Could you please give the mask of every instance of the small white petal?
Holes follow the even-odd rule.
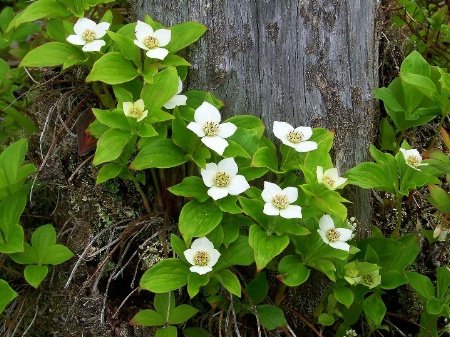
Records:
[[[149,50],[150,49],[141,42],[137,40],[134,40],[134,44],[138,46],[140,48],[145,50]]]
[[[272,203],[273,198],[277,195],[280,194],[282,194],[282,189],[278,186],[275,184],[265,181],[264,183],[264,187],[263,191],[261,195],[263,199],[266,203]]]
[[[294,129],[291,125],[285,122],[281,122],[275,121],[273,125],[273,132],[276,137],[283,141],[283,140],[287,140],[287,134]]]
[[[330,215],[326,214],[324,215],[323,215],[319,221],[319,224],[320,230],[326,233],[329,229],[335,228],[334,222]]]
[[[238,172],[238,167],[234,159],[235,158],[225,158],[218,163],[217,170],[220,172],[226,172],[231,178],[235,176]]]
[[[167,49],[161,48],[155,48],[150,50],[149,49],[146,53],[146,56],[150,58],[153,58],[163,60],[168,54],[169,53]]]
[[[302,214],[301,207],[297,205],[289,205],[288,207],[284,209],[280,209],[280,216],[287,219],[298,218],[302,218]]]
[[[95,29],[97,25],[95,22],[89,19],[85,18],[81,18],[75,23],[74,27],[74,31],[77,35],[82,36],[85,30],[87,30],[87,29],[95,31]]]
[[[237,129],[237,127],[232,123],[223,123],[219,125],[219,130],[217,135],[222,138],[227,138],[234,134]]]
[[[184,255],[186,259],[190,264],[194,265],[195,263],[194,258],[197,252],[196,250],[192,249],[188,249],[184,251]]]
[[[288,199],[289,203],[291,203],[295,202],[298,198],[298,189],[294,187],[288,187],[284,189],[283,188],[282,194],[284,194]]]
[[[353,234],[352,230],[345,228],[336,228],[336,231],[339,232],[340,236],[339,241],[347,241],[351,239]]]
[[[329,177],[335,181],[339,178],[339,176],[338,172],[336,168],[333,168],[329,169],[324,172],[324,176]]]
[[[205,274],[213,270],[212,269],[212,268],[208,266],[192,266],[191,268],[190,266],[190,271],[193,272],[197,273],[201,275]]]
[[[133,107],[133,103],[131,102],[123,102],[123,107],[124,113],[126,116],[130,116],[129,111],[130,113],[130,111]]]
[[[316,142],[310,141],[303,141],[298,143],[293,146],[297,152],[308,152],[314,150],[315,150],[318,148],[318,144]]]
[[[167,109],[173,109],[177,106],[186,105],[187,100],[187,96],[183,95],[175,95],[167,102],[162,106]]]
[[[187,126],[187,130],[188,129],[194,132],[197,136],[201,137],[205,137],[204,129],[203,129],[202,125],[199,124],[194,122],[190,122]]]
[[[207,266],[212,267],[217,263],[219,258],[221,254],[216,249],[212,249],[214,250],[209,251],[209,255],[210,259],[208,262]]]
[[[294,131],[299,132],[303,135],[303,140],[308,140],[312,135],[313,134],[312,129],[311,127],[298,127],[294,129],[296,130]]]
[[[141,42],[148,36],[153,36],[153,30],[151,26],[143,22],[138,20],[135,29],[135,33],[137,40],[139,40]]]
[[[141,115],[137,120],[138,123],[140,121],[147,117],[148,113],[148,110],[144,110],[146,111],[143,111]]]
[[[178,77],[178,87],[177,94],[180,94],[182,91],[182,81],[180,77]]]
[[[166,29],[159,29],[154,32],[153,36],[158,39],[159,43],[159,46],[162,47],[166,46],[170,41],[171,39],[171,31]]]
[[[337,241],[339,242],[329,242],[328,244],[332,247],[336,249],[344,250],[345,251],[349,251],[350,247],[348,243]]]
[[[98,39],[103,37],[106,33],[110,26],[110,24],[106,22],[102,22],[97,25],[96,26],[94,30],[96,34],[96,38]]]
[[[280,214],[280,209],[276,207],[270,202],[269,202],[264,205],[263,213],[267,215],[274,216],[276,216]]]
[[[86,44],[86,42],[81,36],[77,35],[69,35],[66,40],[70,43],[76,45],[82,45]]]
[[[335,184],[335,188],[337,188],[342,185],[347,181],[347,178],[344,178],[340,177],[336,180]]]
[[[212,186],[207,192],[208,195],[215,200],[217,200],[225,197],[228,195],[228,191],[227,188],[223,187]]]
[[[142,99],[138,99],[135,103],[134,101],[134,107],[139,109],[140,110],[144,110],[145,107],[144,102]]]
[[[101,47],[105,45],[106,43],[105,41],[101,40],[94,40],[94,41],[87,43],[83,46],[82,50],[86,52],[96,51],[100,51]]]
[[[317,179],[319,183],[321,183],[323,179],[323,167],[319,166],[318,165],[316,170],[317,178]]]
[[[200,237],[202,238],[198,238],[192,242],[191,247],[191,249],[193,249],[197,251],[206,251],[208,252],[214,249],[214,245],[212,243],[209,239],[205,237]]]
[[[203,102],[195,111],[194,116],[194,120],[201,125],[203,125],[207,122],[211,122],[220,123],[221,119],[221,116],[219,111],[216,107],[211,104],[207,102]]]
[[[215,151],[220,155],[223,155],[224,149],[228,146],[228,142],[224,139],[217,136],[206,136],[201,139],[201,140],[207,147]]]
[[[231,195],[238,195],[242,193],[247,190],[250,186],[243,175],[236,175],[231,181],[229,185],[228,187],[227,185],[228,193]]]
[[[206,169],[201,169],[201,175],[205,184],[207,187],[211,187],[214,186],[214,179],[215,175],[217,172],[217,165],[214,163],[210,163],[206,164]]]
[[[326,234],[326,232],[322,230],[318,229],[317,231],[321,237],[323,241],[327,244],[331,243],[330,242],[327,237]]]

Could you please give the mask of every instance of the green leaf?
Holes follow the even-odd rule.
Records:
[[[278,271],[280,274],[276,278],[288,286],[293,287],[297,286],[305,282],[308,278],[310,274],[310,269],[305,266],[295,255],[287,255],[282,258],[278,265]]]
[[[30,50],[22,60],[19,67],[48,67],[60,65],[64,64],[67,60],[71,58],[75,60],[83,60],[85,57],[84,53],[79,49],[72,45],[66,43],[56,42],[50,42],[45,44],[41,45],[34,49]]]
[[[258,273],[256,277],[245,287],[245,292],[251,299],[253,305],[256,305],[264,301],[268,294],[269,288],[269,284],[266,277],[266,272],[265,271]]]
[[[11,301],[19,295],[9,286],[9,285],[5,280],[1,279],[0,280],[0,314],[1,314],[9,302]]]
[[[321,313],[318,318],[318,323],[323,325],[326,326],[330,326],[334,324],[335,320],[333,314],[327,313]]]
[[[228,269],[224,269],[214,275],[218,278],[218,279],[221,284],[231,293],[239,297],[241,296],[241,286],[239,280],[235,274],[233,273]]]
[[[202,203],[196,200],[192,200],[183,207],[179,219],[179,230],[184,238],[185,242],[190,242],[193,237],[202,237],[208,234],[220,223],[223,214],[219,207],[211,200]]]
[[[385,191],[392,194],[395,194],[394,183],[386,178],[386,173],[381,166],[375,163],[365,162],[366,163],[361,163],[346,172],[345,177],[348,178],[349,183],[367,189],[373,189]]]
[[[383,274],[383,270],[380,271],[382,271],[381,280],[381,288],[384,289],[394,289],[400,286],[401,285],[408,283],[408,280],[400,271],[396,270],[390,270],[384,273]]]
[[[184,152],[169,139],[158,139],[144,146],[139,152],[129,167],[134,170],[141,170],[149,168],[168,168],[180,165],[187,161]]]
[[[27,195],[24,193],[15,193],[0,202],[0,233],[2,236],[4,241],[8,242],[15,239],[12,232],[17,232],[18,228],[15,228],[25,208],[27,200]]]
[[[440,187],[436,185],[429,185],[428,187],[430,192],[430,196],[427,198],[434,207],[440,211],[444,213],[450,214],[450,194]]]
[[[375,293],[371,295],[364,299],[363,304],[363,309],[366,315],[370,317],[374,322],[376,326],[380,326],[387,310],[385,305],[382,299],[381,298],[380,294]]]
[[[182,305],[176,307],[173,311],[169,317],[169,323],[172,324],[181,324],[185,322],[191,318],[196,314],[200,311],[199,310],[191,306],[186,304],[182,304]]]
[[[335,282],[336,280],[336,276],[335,274],[336,268],[334,264],[331,261],[323,259],[317,259],[310,261],[306,264],[320,271],[326,275],[331,281]]]
[[[121,165],[114,163],[109,163],[103,166],[102,166],[98,173],[97,179],[96,180],[96,184],[100,184],[106,181],[117,177],[120,173],[123,167]]]
[[[416,74],[428,77],[431,75],[431,70],[430,66],[418,51],[413,51],[403,60],[400,71],[400,74],[402,77],[407,74]]]
[[[277,152],[272,149],[267,147],[261,147],[254,153],[253,158],[251,164],[251,166],[258,167],[264,167],[268,168],[273,172],[279,173],[278,168],[278,158],[276,153]]]
[[[206,201],[209,197],[207,194],[208,189],[201,178],[191,176],[193,177],[186,177],[183,182],[174,186],[168,188],[169,191],[174,194],[179,196],[190,197],[195,197],[198,201],[202,202]]]
[[[208,274],[202,275],[200,275],[196,273],[190,273],[188,277],[188,293],[190,297],[191,298],[192,298],[197,295],[201,287],[206,285],[209,281],[209,276]]]
[[[135,129],[135,126],[130,123],[129,118],[126,117],[122,109],[106,110],[102,110],[93,108],[92,110],[99,122],[112,128],[128,131],[129,132]]]
[[[178,86],[178,75],[177,71],[175,67],[170,67],[166,69],[153,76],[153,83],[146,83],[142,90],[141,96],[144,101],[146,108],[148,108],[150,116],[152,112],[160,110],[162,106],[170,100],[173,96],[177,94]]]
[[[95,62],[91,71],[86,79],[87,82],[98,81],[113,85],[130,81],[134,79],[138,74],[138,72],[130,61],[123,57],[121,53],[115,52],[109,52],[101,57],[100,59]]]
[[[203,25],[197,22],[189,21],[170,27],[169,29],[172,33],[171,41],[169,43],[166,47],[169,51],[169,52],[173,53],[191,44],[196,41],[206,32],[207,28]]]
[[[93,161],[93,165],[96,166],[102,163],[115,160],[122,154],[124,148],[131,139],[132,135],[128,132],[116,129],[110,129],[103,133],[97,143],[97,147]]]
[[[262,200],[243,198],[245,197],[239,197],[239,201],[245,213],[253,219],[264,227],[266,227],[268,223],[269,219],[268,217],[263,214],[264,203]]]
[[[0,238],[0,253],[10,254],[24,251],[24,232],[23,227],[18,224],[10,226],[9,231],[7,236],[1,233]]]
[[[259,270],[263,269],[272,259],[280,254],[286,248],[289,243],[289,237],[285,236],[277,236],[269,235],[265,232],[257,225],[251,225],[249,233],[249,245],[253,248],[254,252],[254,256],[258,271]]]
[[[216,199],[216,203],[224,213],[237,214],[242,213],[242,209],[238,206],[236,204],[238,197],[236,196],[229,195],[225,197],[217,200]]]
[[[57,265],[62,263],[68,260],[73,257],[74,254],[69,250],[66,246],[57,244],[50,247],[46,250],[46,253],[42,255],[42,263],[45,264]]]
[[[153,302],[156,310],[164,317],[169,317],[173,311],[175,307],[175,297],[173,292],[169,292],[165,293],[161,293],[155,294],[154,300]]]
[[[37,289],[42,281],[44,280],[48,273],[48,267],[44,265],[45,266],[37,265],[28,265],[24,270],[24,277],[27,282],[35,288]]]
[[[446,295],[450,285],[450,271],[448,267],[444,266],[437,268],[437,298],[444,300],[445,295]]]
[[[341,287],[337,286],[333,288],[333,292],[335,297],[337,301],[343,304],[349,309],[352,304],[354,299],[354,295],[351,289],[350,289],[346,287]]]
[[[156,331],[155,337],[177,337],[177,328],[173,326],[166,326],[168,327],[161,328]]]
[[[239,236],[239,238],[228,246],[228,247],[222,250],[220,258],[214,269],[217,271],[225,268],[229,268],[236,265],[248,266],[254,262],[254,251],[250,246],[248,242],[248,238],[245,236]]]
[[[341,203],[345,202],[349,202],[346,199],[342,198],[338,192],[331,190],[327,188],[322,184],[306,184],[300,186],[303,192],[306,196],[308,205],[318,209],[324,213],[335,215],[343,221],[347,218],[347,208]]]
[[[279,327],[287,326],[287,322],[284,315],[283,310],[278,307],[271,305],[259,305],[256,307],[256,311],[255,315],[258,315],[261,324],[266,328],[270,330],[273,330]]]
[[[133,61],[136,67],[142,67],[141,59],[141,55],[140,48],[133,43],[133,38],[116,33],[113,32],[108,29],[107,33],[111,38],[119,47],[123,56],[127,59]]]
[[[186,337],[211,337],[211,336],[206,330],[196,327],[192,327],[184,329],[183,330],[183,335]]]
[[[395,151],[397,147],[397,141],[394,130],[392,128],[387,118],[383,118],[381,121],[380,126],[381,148],[382,150]]]
[[[185,258],[184,256],[184,252],[187,248],[185,243],[176,235],[172,233],[171,236],[171,247],[184,262],[188,263]]]
[[[411,285],[414,289],[422,298],[422,299],[427,300],[432,297],[435,296],[435,289],[433,284],[431,280],[426,276],[420,274],[416,272],[406,271],[404,274],[407,278]]]
[[[165,325],[166,321],[165,319],[160,313],[150,309],[146,309],[139,312],[130,320],[129,324],[133,326],[161,326]]]
[[[0,154],[0,168],[3,172],[5,176],[7,182],[11,185],[17,182],[17,175],[20,167],[23,162],[28,148],[28,142],[24,139],[15,142],[10,145],[4,150]],[[0,182],[0,186],[2,185]]]
[[[442,305],[441,301],[440,301],[433,296],[429,298],[426,303],[426,311],[430,314],[435,315],[439,315],[442,311],[443,306]]]
[[[163,293],[178,289],[187,284],[187,278],[190,273],[188,265],[179,259],[174,258],[170,258],[158,262],[158,263],[144,273],[140,281],[140,287],[155,293]]]

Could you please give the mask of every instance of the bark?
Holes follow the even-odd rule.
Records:
[[[192,69],[188,77],[187,88],[211,91],[225,102],[226,108],[222,111],[226,117],[242,114],[250,114],[260,117],[265,122],[270,137],[273,120],[286,121],[296,126],[324,127],[336,131],[334,150],[335,165],[343,172],[361,161],[368,160],[368,148],[374,136],[375,107],[371,92],[377,83],[377,52],[374,27],[377,1],[353,0],[241,0],[237,1],[215,0],[141,0],[136,5],[136,12],[141,20],[146,14],[168,26],[190,20],[195,20],[207,26],[209,30],[189,52],[188,58],[192,63]],[[369,196],[367,192],[347,188],[349,192],[348,198],[354,203],[349,213],[366,223],[370,220]]]

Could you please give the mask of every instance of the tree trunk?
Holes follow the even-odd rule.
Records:
[[[374,34],[376,1],[354,0],[235,0],[138,0],[136,12],[141,20],[147,12],[154,19],[168,26],[191,20],[199,21],[210,29],[189,52],[188,58],[192,63],[192,70],[189,74],[187,88],[211,91],[225,102],[224,117],[242,114],[250,114],[260,117],[266,124],[270,138],[273,121],[286,121],[295,126],[324,127],[335,131],[336,135],[333,153],[336,165],[342,173],[358,163],[368,159],[368,149],[374,135],[375,108],[371,93],[377,82],[377,51]],[[370,221],[369,194],[365,191],[348,188],[350,192],[346,195],[353,203],[348,214],[354,215],[363,223]]]

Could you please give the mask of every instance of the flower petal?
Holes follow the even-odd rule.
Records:
[[[274,206],[271,202],[267,202],[264,206],[263,212],[264,214],[272,216],[276,216],[280,214],[280,209]]]
[[[142,111],[145,109],[145,105],[143,100],[141,99],[139,99],[133,104],[135,108],[137,108]]]
[[[94,41],[87,43],[83,46],[82,50],[86,52],[96,51],[100,51],[101,47],[105,45],[106,43],[105,41],[101,40],[94,40]]]
[[[336,180],[334,187],[334,188],[338,188],[340,186],[346,183],[347,179],[348,178],[344,178],[340,177]]]
[[[222,138],[227,138],[234,134],[237,129],[237,127],[232,123],[223,123],[219,125],[219,130],[217,135]]]
[[[123,102],[123,107],[124,113],[126,116],[130,116],[130,111],[133,107],[133,103],[131,102]]]
[[[318,144],[316,142],[310,141],[303,141],[299,143],[298,143],[293,146],[297,152],[308,152],[314,150],[315,150],[318,148]]]
[[[153,34],[154,37],[158,39],[159,43],[159,46],[162,47],[166,46],[170,41],[171,39],[171,31],[167,29],[157,29]]]
[[[75,23],[74,28],[74,32],[81,37],[86,29],[89,29],[95,31],[97,24],[93,21],[89,19],[85,18],[81,18]]]
[[[76,45],[82,45],[86,44],[86,42],[81,36],[77,35],[69,35],[66,40],[70,43]]]
[[[190,122],[187,126],[187,130],[188,129],[194,132],[197,136],[201,137],[205,137],[205,134],[202,125],[199,124],[194,122]]]
[[[149,50],[149,48],[139,41],[138,40],[134,40],[134,44],[138,46],[140,48],[145,50]]]
[[[98,39],[103,37],[106,33],[110,26],[110,23],[106,22],[99,22],[101,23],[97,24],[94,30],[96,34],[96,38]]]
[[[197,251],[193,249],[188,249],[184,251],[184,255],[186,259],[190,264],[194,265],[195,263],[194,258]]]
[[[146,54],[146,56],[150,58],[154,58],[162,60],[167,56],[169,52],[167,49],[161,48],[153,48],[155,49],[148,50]]]
[[[208,266],[192,266],[191,268],[190,266],[190,271],[193,272],[197,273],[201,275],[205,274],[213,270],[212,269],[212,268]]]
[[[328,244],[332,247],[336,249],[347,251],[349,251],[350,247],[348,243],[337,241],[339,242],[329,242]]]
[[[265,181],[264,184],[264,188],[262,193],[261,196],[266,203],[272,203],[273,198],[278,194],[282,194],[282,190],[280,187],[273,183]]]
[[[339,241],[341,241],[341,242],[350,240],[352,238],[352,234],[353,234],[352,230],[345,228],[336,228],[336,231],[340,233]]]
[[[210,251],[209,252],[209,256],[210,258],[208,262],[207,266],[212,267],[217,263],[220,256],[221,255],[218,250],[214,249]]]
[[[208,191],[207,194],[212,198],[215,200],[217,200],[225,197],[228,195],[228,191],[227,188],[223,187],[212,186]]]
[[[139,40],[141,42],[148,36],[153,36],[153,31],[152,27],[144,22],[138,20],[135,29],[135,35],[138,41]]]
[[[138,122],[146,118],[148,114],[148,110],[145,110],[145,112],[144,110],[139,118],[137,118],[137,122]]]
[[[175,95],[168,101],[162,106],[167,109],[173,109],[177,106],[184,105],[186,105],[187,100],[187,96],[183,95]]]
[[[229,185],[228,187],[227,185],[228,193],[231,195],[238,195],[242,193],[247,190],[250,186],[243,175],[236,175],[231,181]]]
[[[234,159],[235,158],[225,158],[218,163],[218,171],[221,172],[225,172],[230,175],[231,178],[235,176],[238,172],[238,167]]]
[[[214,246],[211,241],[208,238],[204,237],[200,237],[193,241],[191,245],[191,248],[197,252],[202,250],[203,251],[207,251],[208,253],[213,250],[214,250]]]
[[[319,166],[317,166],[316,173],[317,177],[317,181],[320,183],[322,182],[323,178],[323,167]]]
[[[298,189],[294,187],[288,187],[282,190],[282,194],[284,194],[288,199],[289,203],[291,203],[295,202],[298,198]]]
[[[308,140],[312,135],[313,134],[312,129],[311,127],[298,127],[294,129],[296,130],[294,131],[300,132],[303,136],[303,140]]]
[[[215,151],[220,155],[223,155],[224,149],[228,146],[228,142],[224,139],[217,136],[206,136],[201,139],[201,140],[207,147]]]
[[[330,242],[327,237],[326,235],[326,231],[324,231],[320,229],[317,230],[317,231],[321,237],[323,241],[327,244],[331,243]]]
[[[298,218],[302,218],[302,214],[301,207],[297,205],[291,205],[284,209],[280,209],[280,216],[287,219]]]
[[[217,172],[217,165],[214,163],[210,163],[206,164],[206,169],[201,169],[201,175],[205,184],[207,187],[211,187],[214,186],[214,179],[215,175]]]
[[[180,94],[182,91],[182,81],[180,77],[178,77],[178,87],[177,94]]]
[[[287,136],[288,132],[294,129],[291,125],[285,122],[282,122],[274,121],[273,128],[273,132],[275,136],[284,142],[284,140],[287,141]]]
[[[339,178],[338,170],[335,168],[330,168],[324,172],[324,176],[329,177],[335,181]]]
[[[216,107],[211,104],[207,102],[203,102],[195,111],[194,116],[194,120],[201,125],[203,125],[207,122],[211,122],[220,123],[221,119],[221,116],[219,111]]]
[[[334,222],[330,215],[326,214],[324,215],[323,215],[319,221],[319,226],[320,230],[326,233],[329,229],[334,228],[335,228]]]

